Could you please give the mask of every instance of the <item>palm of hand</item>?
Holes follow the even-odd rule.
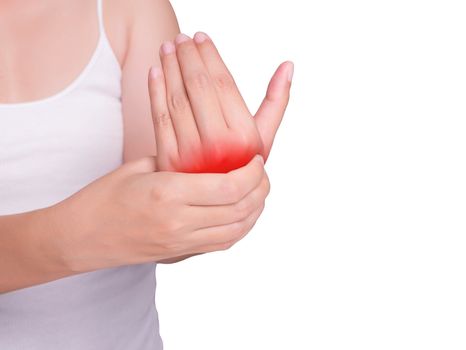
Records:
[[[160,54],[163,70],[157,67],[152,67],[149,82],[149,88],[157,149],[157,165],[159,171],[175,171],[196,173],[215,172],[225,173],[247,164],[255,154],[260,154],[267,159],[275,134],[285,110],[289,96],[278,90],[289,90],[289,84],[284,83],[284,69],[278,69],[269,85],[266,97],[254,118],[253,118],[239,92],[234,81],[212,42],[204,33],[197,32],[194,40],[180,33],[175,40],[176,45],[171,42],[166,42],[161,46]]]

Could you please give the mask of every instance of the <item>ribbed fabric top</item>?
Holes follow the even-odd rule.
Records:
[[[102,0],[96,0],[99,23],[99,40],[91,59],[77,78],[63,90],[47,98],[23,103],[0,104],[0,215],[14,214],[49,206],[63,200],[98,178],[119,167],[123,161],[123,121],[121,107],[121,68],[105,33],[102,12]],[[150,350],[163,349],[155,303],[155,262],[100,270],[72,276],[11,292],[0,294],[0,350],[92,350]]]

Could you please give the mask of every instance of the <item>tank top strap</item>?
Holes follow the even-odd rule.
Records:
[[[98,47],[103,46],[102,50],[107,51],[107,57],[112,56],[108,58],[114,62],[110,63],[118,68],[116,70],[120,72],[116,74],[121,74],[121,68],[117,56],[116,56],[106,32],[104,23],[103,8],[103,0],[96,0],[98,18],[99,34],[99,40]]]
[[[103,17],[103,9],[102,0],[97,0],[97,10],[99,26],[99,32],[100,36],[105,36],[104,24]]]

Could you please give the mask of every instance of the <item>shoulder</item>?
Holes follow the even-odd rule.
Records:
[[[180,31],[177,19],[173,8],[168,0],[104,0],[104,9],[109,15],[108,19],[109,39],[122,68],[121,89],[121,99],[124,122],[124,162],[145,156],[156,154],[156,146],[153,128],[148,90],[148,73],[151,66],[156,65],[161,65],[159,54],[159,48],[164,41],[173,40]]]
[[[154,47],[148,40],[144,40],[145,36],[148,39],[157,35],[164,35],[164,31],[172,29],[168,39],[173,39],[179,29],[178,23],[172,6],[169,0],[102,0],[104,23],[107,35],[116,55],[121,67],[123,68],[130,50],[138,49],[149,50]]]

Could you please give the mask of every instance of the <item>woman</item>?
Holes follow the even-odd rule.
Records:
[[[154,300],[156,263],[173,263],[197,254],[229,248],[250,230],[261,213],[270,186],[259,153],[266,159],[287,104],[292,73],[292,63],[280,64],[270,83],[263,103],[254,118],[250,116],[212,41],[202,33],[196,33],[194,39],[180,33],[173,9],[167,0],[112,1],[92,0],[68,1],[45,0],[0,3],[0,191],[0,349],[163,349]],[[220,140],[210,137],[221,128],[226,143],[222,147],[240,145],[244,149],[225,158],[225,150],[212,143]]]

